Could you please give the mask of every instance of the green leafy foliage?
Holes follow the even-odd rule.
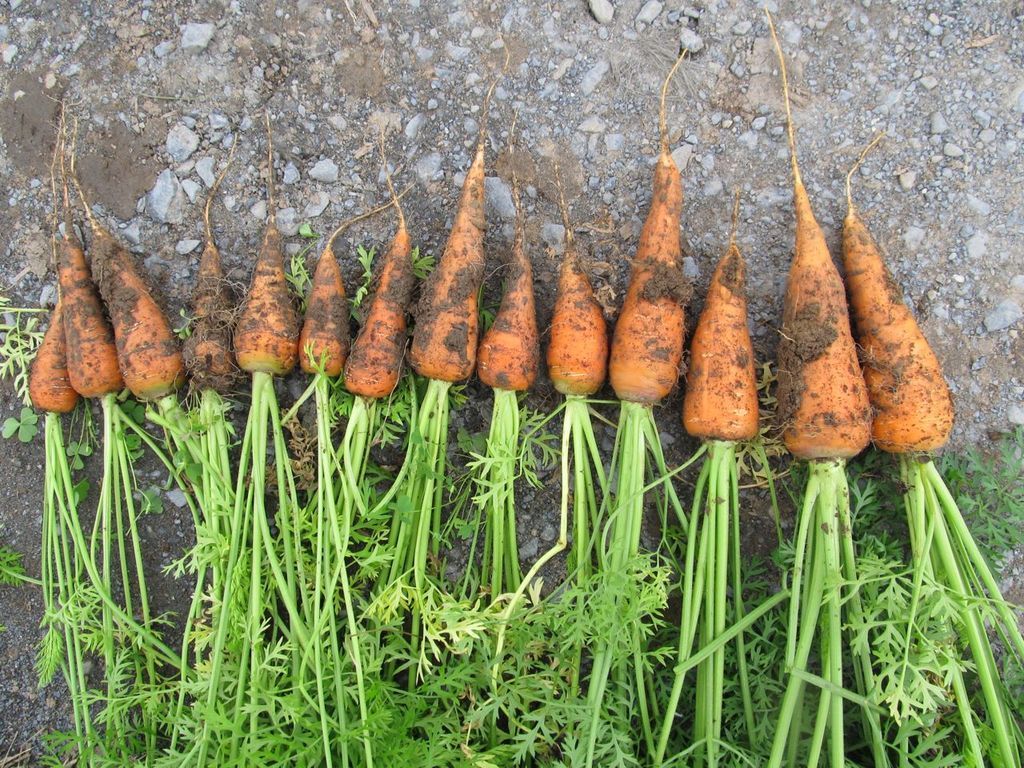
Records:
[[[45,309],[13,307],[10,298],[0,294],[0,379],[11,380],[21,402],[26,406],[30,404],[28,389],[29,367],[43,336],[43,332],[39,327],[39,316]]]
[[[21,443],[30,443],[39,432],[38,424],[39,418],[35,411],[30,407],[24,406],[17,417],[8,417],[4,422],[2,428],[2,435],[6,440],[16,436]]]

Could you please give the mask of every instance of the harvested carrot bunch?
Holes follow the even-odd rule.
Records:
[[[785,445],[796,458],[809,462],[809,477],[798,515],[787,634],[786,665],[789,672],[769,764],[772,768],[805,760],[816,765],[828,737],[828,763],[835,768],[846,766],[846,744],[844,684],[844,625],[858,620],[862,612],[859,594],[848,586],[857,579],[845,462],[866,448],[870,440],[871,411],[850,328],[844,288],[814,214],[799,171],[784,57],[769,13],[768,21],[778,55],[787,114],[796,218],[796,243],[785,295],[781,339],[778,350],[778,396],[780,424]],[[802,719],[812,648],[821,647],[819,704],[805,758],[799,740],[804,732]],[[864,736],[876,766],[889,765],[877,711],[863,706],[859,712]],[[874,689],[874,675],[867,647],[852,647],[857,694],[866,695]]]
[[[971,663],[954,668],[950,704],[959,714],[958,733],[964,760],[977,765],[1020,765],[1024,739],[1015,718],[1014,706],[989,639],[989,627],[996,629],[1009,658],[1004,662],[1024,669],[1024,644],[1016,615],[1004,598],[955,501],[934,464],[932,454],[944,447],[953,426],[953,403],[938,360],[907,305],[876,244],[852,200],[851,177],[877,139],[865,151],[847,175],[847,211],[843,232],[843,255],[848,293],[870,401],[875,411],[870,434],[877,448],[898,455],[911,545],[914,589],[919,592],[924,581],[940,583],[962,607],[954,628],[960,639],[961,650]],[[930,640],[920,636],[913,617],[908,618],[908,634],[916,643]],[[898,735],[896,740],[903,755],[919,746]],[[877,696],[886,704],[895,692],[883,689]],[[901,725],[901,713],[895,712],[896,725]]]

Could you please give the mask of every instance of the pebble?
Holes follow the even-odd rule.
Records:
[[[515,209],[510,188],[500,177],[490,176],[485,178],[485,196],[486,206],[490,212],[504,219],[515,219]]]
[[[911,170],[902,172],[899,174],[898,179],[901,188],[906,191],[910,191],[915,185],[917,178],[917,173]]]
[[[211,40],[215,30],[214,24],[210,23],[188,23],[181,26],[181,46],[184,51],[193,52],[200,52],[206,49]]]
[[[306,206],[303,213],[304,217],[308,219],[320,216],[326,209],[330,203],[330,196],[326,192],[318,191],[313,194],[311,200]]]
[[[578,130],[588,133],[600,133],[604,131],[606,126],[603,120],[599,117],[595,116],[591,116],[581,123]]]
[[[701,36],[693,30],[686,26],[683,26],[680,32],[680,43],[681,47],[687,50],[691,53],[696,53],[704,49],[705,44]]]
[[[1024,405],[1018,404],[1011,404],[1007,409],[1007,418],[1012,425],[1019,426],[1024,425]]]
[[[1005,299],[996,306],[992,311],[988,313],[984,319],[984,323],[985,327],[988,332],[996,332],[1004,330],[1010,327],[1024,317],[1024,311],[1018,303],[1012,299]]]
[[[748,20],[744,20],[735,24],[732,29],[733,34],[740,36],[745,36],[752,30],[752,22]]]
[[[916,251],[923,242],[926,234],[924,230],[917,226],[910,226],[903,232],[903,241],[908,250]]]
[[[700,274],[699,266],[694,258],[690,256],[685,256],[683,259],[682,267],[684,277],[692,281],[697,279]]]
[[[623,150],[625,145],[625,136],[621,133],[613,133],[605,136],[605,145],[607,150],[614,152]]]
[[[166,499],[177,508],[183,508],[186,504],[186,496],[180,488],[171,488],[165,492]]]
[[[58,296],[56,286],[51,283],[46,283],[40,292],[39,305],[43,307],[49,307],[55,304]]]
[[[596,21],[601,24],[608,24],[613,20],[614,14],[614,7],[610,0],[589,0],[589,9]]]
[[[139,245],[141,238],[141,228],[138,220],[133,220],[128,226],[121,230],[120,234],[132,245]]]
[[[223,130],[229,126],[229,118],[223,114],[215,111],[208,116],[208,121],[212,130]]]
[[[338,167],[334,161],[328,158],[317,161],[309,172],[309,176],[315,180],[327,183],[333,183],[337,181],[339,173]]]
[[[581,90],[584,95],[591,95],[597,87],[609,69],[609,62],[603,59],[599,61],[584,74],[580,84]]]
[[[661,13],[663,9],[663,4],[658,0],[648,0],[642,7],[634,20],[638,23],[651,24]]]
[[[985,201],[971,194],[967,194],[966,201],[968,206],[973,212],[983,216],[988,216],[991,211],[991,206]]]
[[[162,223],[179,224],[183,219],[186,206],[186,197],[181,185],[174,173],[168,169],[160,173],[153,188],[148,193],[146,199],[146,209],[149,216],[155,220]]]
[[[543,242],[557,254],[561,254],[564,250],[565,228],[562,224],[551,222],[547,222],[542,225],[540,234]]]
[[[758,140],[758,134],[752,130],[748,130],[739,136],[737,140],[743,146],[752,151],[756,147]]]
[[[939,83],[938,79],[930,75],[922,77],[919,81],[924,88],[929,91],[935,88]]]
[[[194,203],[201,188],[198,183],[191,179],[186,179],[181,182],[182,188],[190,202]]]
[[[688,143],[683,143],[673,150],[671,155],[674,162],[681,172],[685,170],[693,154],[693,146]]]
[[[455,61],[462,61],[466,59],[472,50],[467,47],[457,45],[450,42],[446,44],[446,53],[448,57]]]
[[[154,55],[158,58],[164,58],[176,49],[176,44],[172,41],[162,41],[154,47]]]
[[[415,140],[420,130],[426,121],[426,116],[422,113],[417,113],[414,117],[409,120],[404,129],[404,134],[407,139],[411,140]]]
[[[964,155],[963,149],[956,144],[949,142],[944,145],[943,152],[947,157],[956,158],[960,157]]]
[[[995,140],[997,135],[995,131],[991,129],[984,129],[979,133],[979,137],[982,142],[988,144]]]
[[[767,123],[767,118],[764,116],[759,116],[752,121],[751,126],[752,130],[758,131],[763,130]]]
[[[948,124],[941,112],[935,112],[931,115],[930,122],[930,131],[931,135],[940,135],[944,133],[948,130]]]
[[[987,253],[988,237],[985,233],[979,232],[969,238],[966,245],[966,250],[968,258],[974,260],[981,259]]]
[[[434,152],[425,156],[418,161],[415,166],[415,171],[419,177],[423,182],[427,182],[435,178],[440,171],[442,166],[442,158],[439,153]]]
[[[197,161],[195,165],[195,169],[197,174],[206,186],[208,188],[212,187],[215,181],[214,166],[214,159],[211,157],[204,157]]]
[[[3,46],[3,50],[1,55],[4,64],[9,65],[13,62],[19,50],[18,46],[14,44],[8,44]]]
[[[165,142],[165,148],[168,154],[174,162],[179,163],[183,162],[189,158],[199,146],[199,138],[192,130],[182,123],[178,123],[169,130]]]
[[[197,239],[181,239],[176,245],[175,250],[177,254],[184,255],[192,252],[197,248],[201,241]]]
[[[724,188],[722,180],[716,176],[704,185],[702,194],[706,197],[710,197],[720,195]]]
[[[251,215],[261,221],[265,219],[267,215],[267,203],[263,199],[251,206],[249,210]]]
[[[299,222],[296,210],[292,207],[288,207],[278,211],[276,218],[276,222],[279,230],[283,236],[288,237],[296,235],[298,231],[300,222]]]
[[[285,166],[282,176],[282,183],[289,185],[296,183],[300,177],[300,172],[293,162],[289,161]]]

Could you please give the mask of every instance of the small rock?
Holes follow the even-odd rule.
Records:
[[[598,62],[585,73],[581,81],[581,90],[584,95],[591,95],[597,87],[609,69],[609,63],[606,59]]]
[[[658,0],[648,0],[642,7],[635,19],[637,23],[651,24],[661,13],[663,9],[663,4]]]
[[[589,8],[596,21],[601,24],[608,24],[613,20],[614,14],[614,7],[610,0],[589,0]]]
[[[561,254],[564,250],[565,228],[563,225],[551,222],[547,222],[542,225],[540,234],[543,242],[557,254]]]
[[[212,38],[215,31],[215,25],[211,23],[188,23],[181,26],[181,46],[184,51],[193,52],[201,52],[207,47]]]
[[[179,122],[168,132],[165,143],[165,148],[168,154],[174,162],[179,163],[183,162],[189,158],[199,146],[199,138],[190,128]]]
[[[279,230],[283,236],[288,237],[296,235],[298,231],[300,223],[298,219],[296,210],[292,207],[288,207],[277,211],[276,222]]]
[[[183,255],[190,253],[196,249],[201,241],[197,239],[182,239],[177,244],[175,248],[176,254]]]
[[[289,161],[284,168],[282,176],[282,182],[287,185],[293,184],[299,180],[300,176],[300,172],[293,162]]]
[[[2,47],[3,49],[0,55],[4,64],[9,65],[13,62],[19,50],[18,46],[14,44],[7,44]]]
[[[330,197],[326,192],[318,191],[313,194],[311,199],[305,208],[303,214],[305,218],[309,219],[318,217],[324,212],[330,203]]]
[[[743,146],[752,151],[756,147],[758,140],[758,135],[754,130],[749,130],[740,135],[737,140]]]
[[[49,307],[54,305],[58,297],[56,286],[51,283],[46,283],[40,292],[39,305],[43,307]]]
[[[944,145],[943,152],[947,157],[956,158],[963,156],[964,152],[963,149],[956,144],[949,142]]]
[[[450,42],[446,44],[446,53],[448,57],[455,61],[462,61],[466,59],[471,51],[471,49],[467,47],[457,45]]]
[[[261,221],[265,219],[267,214],[267,204],[265,200],[260,200],[249,209],[252,216]]]
[[[141,230],[139,220],[133,220],[130,224],[121,230],[120,233],[131,245],[139,245],[141,238]]]
[[[327,183],[333,183],[337,181],[339,172],[338,165],[332,160],[328,158],[319,161],[309,170],[309,176],[315,180]]]
[[[686,26],[683,26],[680,32],[680,43],[681,47],[687,50],[691,53],[696,53],[700,51],[704,48],[705,44],[701,36],[693,30]]]
[[[917,226],[909,226],[903,234],[903,241],[908,250],[916,251],[923,242],[926,234],[924,230]]]
[[[748,20],[743,20],[735,24],[732,29],[733,34],[740,36],[745,36],[752,30],[752,23]]]
[[[984,317],[984,324],[987,331],[991,333],[1005,330],[1020,320],[1024,315],[1024,311],[1018,303],[1011,299],[1005,299]]]
[[[941,112],[935,112],[931,115],[930,122],[930,131],[931,135],[940,135],[944,133],[948,130],[948,124]]]
[[[197,174],[206,186],[208,188],[212,187],[215,181],[214,166],[214,159],[211,157],[204,157],[197,161],[195,165],[195,169]]]
[[[1012,425],[1019,426],[1024,425],[1024,405],[1018,404],[1011,404],[1007,409],[1007,418]]]
[[[914,186],[916,182],[917,176],[916,172],[909,170],[908,171],[904,171],[899,174],[898,179],[901,188],[906,191],[910,191]]]
[[[682,263],[684,277],[692,281],[698,279],[700,272],[699,267],[695,259],[690,256],[685,256]]]
[[[503,219],[513,220],[515,216],[515,208],[510,189],[500,177],[490,176],[485,178],[485,194],[486,206],[490,212]]]
[[[974,260],[981,259],[987,253],[988,237],[984,232],[977,232],[968,239],[966,246],[966,250],[968,258]]]
[[[415,166],[415,171],[421,180],[425,182],[432,180],[440,171],[442,166],[442,158],[439,153],[433,152],[420,159]]]
[[[592,116],[579,125],[579,130],[588,133],[602,133],[605,129],[605,123],[600,117]]]
[[[154,47],[154,55],[158,58],[164,58],[176,49],[176,44],[172,41],[162,41]]]
[[[179,224],[183,220],[186,204],[186,197],[180,183],[174,173],[168,169],[160,173],[154,186],[147,195],[146,202],[146,209],[149,216],[155,220],[162,223]]]
[[[182,188],[190,202],[194,203],[201,188],[200,185],[191,179],[186,179],[181,182]]]
[[[674,162],[681,172],[685,170],[693,154],[693,147],[688,143],[683,143],[672,151],[671,155]]]
[[[938,79],[930,75],[923,76],[919,81],[924,88],[929,91],[935,88],[939,83]]]
[[[979,134],[979,139],[984,143],[988,144],[995,140],[997,136],[996,131],[990,128],[982,130]]]
[[[426,121],[426,116],[422,113],[418,113],[411,119],[407,123],[404,130],[404,135],[410,140],[415,140],[421,128]]]
[[[751,121],[751,128],[756,131],[759,131],[764,129],[767,123],[767,118],[764,116],[760,116]]]
[[[166,491],[165,495],[168,501],[176,507],[179,508],[183,508],[186,504],[186,496],[180,488],[172,488]]]
[[[983,216],[988,216],[991,211],[991,206],[983,200],[971,194],[967,194],[966,201],[968,206],[973,212]]]
[[[624,133],[613,133],[605,136],[605,146],[608,151],[621,151],[624,149],[625,141]]]
[[[702,194],[706,197],[716,196],[722,193],[724,186],[722,180],[716,177],[707,182],[704,186]]]

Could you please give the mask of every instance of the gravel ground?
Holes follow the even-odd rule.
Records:
[[[563,231],[555,203],[554,160],[560,165],[569,203],[604,302],[618,303],[650,194],[650,169],[657,152],[657,87],[683,43],[693,52],[672,85],[667,123],[687,198],[682,225],[689,244],[685,268],[702,289],[728,239],[733,190],[742,193],[737,238],[749,261],[751,323],[760,358],[770,360],[776,343],[793,222],[780,86],[761,3],[736,0],[592,2],[488,4],[411,0],[394,9],[373,0],[335,2],[108,0],[72,4],[45,0],[0,0],[0,171],[8,195],[0,205],[0,285],[17,304],[50,305],[56,297],[48,250],[49,164],[58,99],[64,97],[79,120],[79,171],[87,194],[102,217],[134,249],[175,319],[193,282],[202,232],[201,202],[232,145],[236,152],[214,212],[216,232],[232,274],[244,284],[266,213],[264,111],[273,123],[278,219],[295,253],[303,221],[319,232],[385,199],[377,137],[388,130],[387,152],[398,183],[414,185],[403,203],[416,243],[434,253],[442,246],[480,124],[483,95],[508,49],[511,66],[497,88],[488,129],[490,255],[496,271],[511,231],[510,164],[505,148],[512,119],[529,158],[515,169],[524,184],[542,325],[547,322]],[[986,444],[992,435],[1024,422],[1024,262],[1020,192],[1024,174],[1024,6],[1019,0],[978,3],[863,0],[839,3],[771,2],[790,63],[801,167],[821,225],[836,248],[845,205],[842,178],[862,147],[880,130],[888,136],[855,177],[855,198],[944,363],[958,410],[953,446]],[[0,614],[9,631],[0,638],[0,750],[67,721],[59,684],[36,692],[31,663],[41,609],[35,589],[0,588]],[[0,486],[0,534],[37,574],[41,439],[27,447],[8,442]],[[183,511],[170,502],[147,530],[154,572],[188,543]],[[554,538],[551,497],[540,494],[521,533],[526,558]],[[678,393],[660,415],[672,459],[689,448],[678,426]],[[485,393],[471,386],[472,400],[456,426],[483,429],[490,405]],[[351,231],[351,241],[371,244],[386,239],[393,223],[383,215]],[[167,580],[156,590],[159,607],[174,608],[185,587]],[[7,387],[0,398],[3,419],[20,407]],[[350,285],[358,281],[359,267],[351,254],[343,265]],[[534,399],[538,408],[555,401],[544,384]]]

